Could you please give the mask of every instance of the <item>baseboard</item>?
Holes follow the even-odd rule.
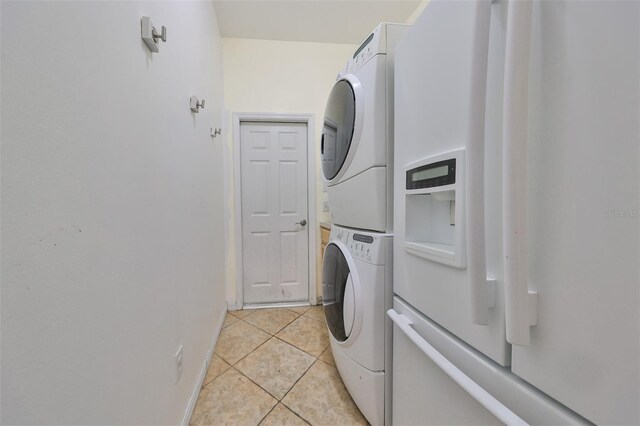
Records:
[[[267,303],[245,304],[243,309],[253,309],[274,308],[281,308],[298,307],[313,306],[308,302],[294,302],[292,303],[285,302],[281,303]]]
[[[200,392],[203,383],[218,339],[222,329],[227,310],[226,303],[220,319],[218,328],[215,333],[205,359],[197,381],[190,398],[189,403],[181,423],[182,426],[188,426]]]

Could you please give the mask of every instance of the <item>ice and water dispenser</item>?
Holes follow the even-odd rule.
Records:
[[[459,268],[466,268],[466,251],[464,245],[465,226],[464,161],[464,148],[447,153],[418,160],[405,166],[405,234],[404,249],[413,255]]]

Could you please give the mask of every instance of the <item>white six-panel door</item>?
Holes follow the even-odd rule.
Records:
[[[242,122],[240,126],[242,223],[243,291],[245,304],[308,301],[308,252],[307,163],[307,128],[305,123],[266,123]]]

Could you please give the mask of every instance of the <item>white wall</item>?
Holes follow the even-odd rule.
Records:
[[[208,127],[222,124],[222,47],[213,6],[208,2],[1,2],[2,118],[1,187],[2,191],[1,424],[180,424],[225,309],[224,280],[222,138],[211,139]],[[157,55],[149,53],[140,38],[140,17],[146,15],[168,28],[168,41]],[[184,372],[176,384],[174,354],[179,344],[184,345]],[[206,110],[198,115],[190,113],[188,99],[192,94],[206,99]]]
[[[329,214],[322,212],[322,200],[326,200],[320,169],[319,145],[326,101],[335,81],[336,76],[356,49],[355,45],[224,38],[223,38],[225,109],[229,112],[227,126],[231,129],[231,114],[239,112],[268,113],[312,113],[315,118],[315,138],[312,149],[316,149],[316,206],[309,206],[316,209],[318,220],[329,221]],[[228,183],[225,195],[225,214],[228,218],[227,236],[227,302],[231,308],[236,304],[236,296],[234,226],[239,215],[234,208],[233,183],[233,135],[228,130],[225,140],[226,145],[225,162],[228,166],[225,173],[225,179]],[[312,224],[311,230],[317,233],[317,241],[320,241],[318,228]]]

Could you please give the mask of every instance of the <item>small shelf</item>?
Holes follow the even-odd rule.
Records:
[[[434,257],[453,261],[455,257],[454,245],[428,242],[405,242],[404,245],[405,251],[414,255],[428,259],[433,259]]]

